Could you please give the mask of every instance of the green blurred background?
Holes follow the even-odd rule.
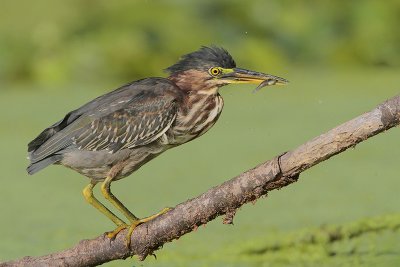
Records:
[[[90,238],[113,228],[112,224],[84,201],[81,192],[88,180],[65,168],[51,167],[30,178],[26,173],[26,144],[44,128],[58,120],[67,112],[95,97],[130,81],[149,76],[163,76],[163,69],[174,63],[183,54],[196,50],[202,45],[216,44],[225,47],[234,57],[239,66],[282,76],[292,81],[289,86],[265,88],[256,94],[250,94],[254,87],[234,85],[221,89],[225,102],[225,109],[217,125],[200,139],[165,153],[130,177],[112,185],[114,191],[137,216],[147,216],[166,206],[173,206],[206,190],[278,154],[291,149],[343,122],[371,109],[376,105],[399,92],[400,48],[400,2],[396,0],[378,1],[227,1],[77,1],[20,1],[2,0],[0,5],[0,135],[2,182],[0,188],[1,233],[0,261],[28,255],[40,255],[67,248],[85,238]],[[238,211],[234,226],[226,226],[218,219],[158,251],[156,260],[151,257],[144,262],[132,259],[110,263],[105,266],[374,266],[394,266],[400,264],[400,234],[398,230],[399,196],[398,166],[400,151],[397,147],[399,132],[398,127],[360,144],[355,148],[313,168],[303,174],[298,182]],[[301,233],[319,233],[324,225],[341,227],[369,225],[368,217],[374,217],[384,225],[380,229],[334,242],[316,241],[306,245],[296,241]],[[296,245],[279,248],[284,239]],[[276,246],[271,250],[262,250],[267,246]]]

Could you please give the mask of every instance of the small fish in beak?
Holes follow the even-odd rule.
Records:
[[[284,82],[276,79],[267,79],[262,82],[254,89],[252,93],[254,93],[258,92],[261,88],[272,85],[279,84],[286,84],[290,81],[285,80]]]

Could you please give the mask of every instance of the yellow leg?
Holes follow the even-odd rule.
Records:
[[[104,197],[120,211],[131,223],[136,221],[139,220],[136,216],[131,213],[111,192],[111,185],[112,177],[108,176],[102,184],[101,187],[101,191]]]
[[[111,187],[112,177],[107,177],[103,183],[102,182],[101,189],[102,193],[107,200],[111,203],[122,213],[127,217],[131,224],[129,228],[128,235],[127,233],[126,240],[127,246],[130,247],[130,244],[131,236],[134,230],[139,224],[147,222],[165,213],[171,209],[169,208],[165,208],[160,212],[151,216],[141,219],[140,219],[134,215],[113,195],[111,191]]]
[[[113,213],[94,197],[93,192],[93,188],[98,183],[93,181],[83,189],[83,194],[86,201],[106,216],[111,220],[118,226],[117,229],[112,232],[108,233],[107,232],[108,237],[112,238],[120,231],[128,227],[128,225]]]

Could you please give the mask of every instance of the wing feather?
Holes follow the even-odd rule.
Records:
[[[182,99],[182,91],[169,80],[161,78],[150,78],[135,82],[96,99],[76,110],[67,114],[65,118],[47,129],[29,144],[29,158],[31,163],[35,163],[66,149],[78,149],[94,151],[107,150],[112,153],[125,148],[131,148],[151,143],[167,131],[176,118],[177,107]]]
[[[96,120],[90,125],[86,126],[86,129],[82,129],[82,133],[75,137],[75,143],[81,150],[93,150],[91,151],[107,150],[112,153],[125,148],[133,148],[137,146],[145,145],[152,142],[158,138],[169,129],[176,117],[176,105],[174,102],[170,103],[159,102],[153,105],[136,105],[116,111],[109,115]],[[156,120],[161,114],[162,120]]]

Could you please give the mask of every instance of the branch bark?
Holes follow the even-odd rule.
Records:
[[[400,94],[381,104],[371,111],[361,115],[313,139],[293,150],[280,155],[253,168],[211,189],[199,196],[177,205],[173,210],[147,223],[138,226],[133,233],[131,241],[131,251],[125,245],[126,230],[120,232],[114,240],[110,240],[103,235],[90,240],[83,240],[73,247],[60,252],[38,257],[26,257],[13,261],[0,263],[0,266],[93,266],[118,259],[125,259],[133,255],[138,255],[139,259],[143,260],[157,250],[164,244],[178,238],[217,217],[225,214],[224,223],[232,223],[236,210],[244,204],[257,199],[274,189],[278,189],[296,181],[301,172],[377,134],[392,128],[400,123]]]

